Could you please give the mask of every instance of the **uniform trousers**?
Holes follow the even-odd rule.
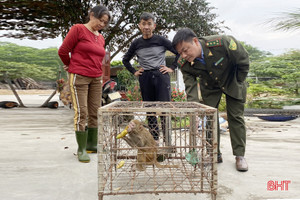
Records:
[[[230,97],[230,96],[225,94],[226,96],[226,105],[228,122],[231,142],[232,147],[233,155],[238,156],[244,156],[245,152],[246,142],[246,129],[244,119],[244,101]],[[209,98],[215,98],[220,100],[216,103],[218,104],[214,104],[212,103],[216,101],[210,101],[207,99],[203,99],[204,103],[212,107],[218,108],[221,98],[222,94],[221,90],[220,92],[216,92],[209,96]],[[220,131],[219,120],[217,120],[218,133],[218,153],[220,153]]]

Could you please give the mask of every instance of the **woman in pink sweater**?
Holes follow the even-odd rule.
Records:
[[[97,109],[101,106],[102,86],[102,61],[105,55],[105,41],[103,36],[98,32],[108,26],[111,16],[106,7],[102,6],[95,6],[89,13],[88,22],[84,24],[76,24],[72,26],[59,49],[58,53],[65,66],[64,67],[69,73],[69,80],[73,107],[75,112],[74,119],[74,125],[78,147],[77,155],[80,162],[89,162],[90,159],[86,151],[97,152]]]

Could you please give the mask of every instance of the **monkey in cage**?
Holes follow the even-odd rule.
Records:
[[[128,144],[130,146],[133,148],[137,148],[138,149],[137,156],[137,162],[136,166],[137,170],[142,171],[146,169],[145,165],[154,165],[158,168],[177,168],[180,166],[176,165],[163,165],[159,163],[158,164],[157,158],[158,154],[157,153],[157,149],[156,142],[151,134],[143,125],[143,123],[138,120],[131,120],[125,130],[117,136],[117,139],[121,138],[125,140]]]

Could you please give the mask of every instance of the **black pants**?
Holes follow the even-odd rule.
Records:
[[[169,101],[171,100],[171,96],[170,77],[168,73],[164,74],[163,74],[157,69],[158,70],[154,70],[144,71],[143,73],[139,78],[140,87],[143,101]],[[159,140],[159,129],[157,123],[157,119],[155,115],[155,113],[146,113],[149,114],[153,114],[153,116],[151,116],[151,115],[147,117],[149,129],[155,140]],[[161,116],[161,119],[163,132],[165,132],[165,117]]]

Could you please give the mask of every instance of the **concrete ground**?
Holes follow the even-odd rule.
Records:
[[[0,200],[96,200],[98,188],[97,183],[97,154],[91,154],[91,163],[79,163],[75,154],[77,147],[72,125],[73,110],[62,107],[56,109],[36,108],[46,100],[49,95],[34,95],[21,95],[24,105],[30,105],[30,108],[0,109],[0,185]],[[218,165],[218,200],[248,200],[271,199],[300,199],[300,118],[284,122],[273,122],[265,121],[255,117],[246,117],[247,131],[247,145],[246,156],[249,166],[249,171],[244,173],[235,170],[235,160],[231,148],[229,134],[224,132],[221,137],[221,146],[224,162]],[[209,199],[210,196],[197,194],[170,194],[148,194],[125,196],[104,196],[104,200],[127,198],[133,200],[173,200],[186,198],[191,199]],[[287,181],[277,190],[268,190],[268,181]],[[0,95],[0,101],[9,100],[16,101],[13,95]],[[52,100],[58,100],[57,95]]]

